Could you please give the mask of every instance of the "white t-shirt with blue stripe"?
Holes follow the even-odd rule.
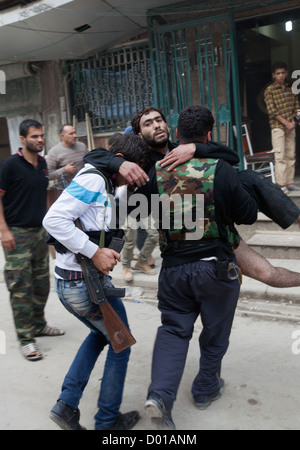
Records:
[[[43,225],[47,231],[70,251],[64,254],[56,253],[56,265],[63,269],[77,271],[81,271],[81,267],[76,260],[75,254],[80,253],[90,258],[94,255],[98,248],[98,246],[90,241],[87,235],[74,225],[74,220],[79,217],[84,231],[98,231],[103,229],[103,220],[105,229],[108,232],[111,219],[112,211],[111,196],[108,196],[105,179],[100,174],[94,173],[83,174],[87,169],[94,169],[93,165],[87,164],[77,174],[55,203],[51,207],[47,213],[43,221]],[[105,207],[106,200],[108,200],[107,207]]]

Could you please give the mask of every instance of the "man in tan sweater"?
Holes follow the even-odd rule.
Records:
[[[77,136],[75,128],[70,125],[63,125],[60,131],[61,142],[50,149],[46,158],[49,174],[49,180],[61,181],[63,175],[65,183],[69,184],[77,172],[84,166],[83,157],[88,151],[85,144],[77,141]]]

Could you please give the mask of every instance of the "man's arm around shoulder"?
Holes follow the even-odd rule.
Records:
[[[99,170],[102,171],[110,176],[116,173],[120,173],[130,185],[142,186],[148,181],[148,177],[141,167],[134,163],[127,161],[120,157],[119,157],[105,149],[99,147],[89,152],[85,155],[83,159],[85,163],[91,164]]]

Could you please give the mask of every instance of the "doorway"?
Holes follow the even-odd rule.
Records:
[[[250,131],[254,152],[260,152],[272,149],[271,140],[271,133],[263,96],[264,89],[272,82],[271,69],[272,64],[277,61],[284,61],[288,66],[290,78],[294,70],[300,70],[300,55],[299,51],[300,29],[300,9],[289,11],[283,11],[279,13],[254,18],[237,22],[236,27],[238,61],[240,85],[240,94],[242,110],[242,120],[247,123]],[[297,127],[296,133],[297,173],[300,173],[300,127]],[[291,83],[296,80],[290,79]]]
[[[162,107],[171,131],[172,138],[175,139],[175,132],[180,111],[189,105],[200,104],[209,108],[212,112],[216,120],[213,132],[213,140],[226,144],[231,147],[235,146],[236,141],[233,135],[233,127],[234,123],[239,131],[241,127],[240,106],[236,57],[236,50],[233,19],[231,14],[223,14],[218,16],[196,19],[192,21],[153,27],[151,37],[151,48],[154,76],[154,94],[155,104]],[[242,153],[242,138],[238,132],[238,151]],[[243,154],[241,154],[241,160],[240,167],[242,168]]]

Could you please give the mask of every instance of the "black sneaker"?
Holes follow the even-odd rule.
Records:
[[[80,414],[79,408],[75,410],[60,400],[56,404],[51,410],[49,415],[50,419],[54,421],[58,426],[64,430],[87,430],[79,424]]]
[[[207,396],[202,402],[194,401],[194,405],[199,409],[202,410],[207,408],[213,401],[217,400],[222,396],[224,388],[224,381],[221,377],[220,381],[219,388],[215,391]]]
[[[171,412],[166,406],[161,396],[155,393],[151,393],[148,397],[145,405],[145,409],[147,414],[151,419],[153,423],[160,427],[176,430],[175,424],[172,419]]]
[[[137,411],[132,411],[124,414],[120,414],[114,424],[110,425],[106,428],[102,428],[102,430],[129,430],[134,427],[134,426],[138,421],[140,418],[139,412]]]

